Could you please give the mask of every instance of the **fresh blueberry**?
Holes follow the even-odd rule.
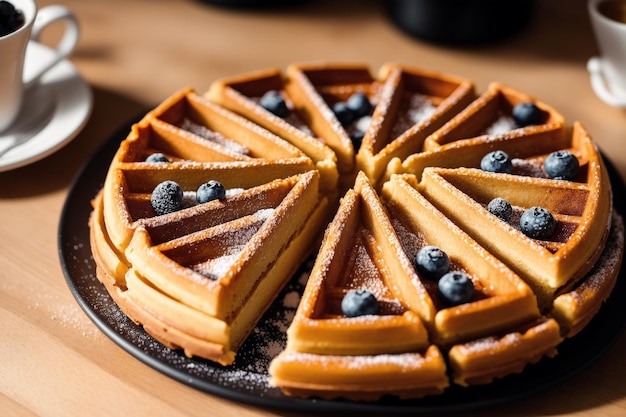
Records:
[[[183,196],[183,191],[179,184],[173,181],[168,180],[161,183],[156,186],[152,193],[151,200],[151,204],[156,214],[161,215],[171,213],[179,210],[182,208]]]
[[[442,276],[438,283],[438,289],[440,298],[445,305],[449,306],[454,306],[471,301],[475,292],[473,283],[467,274],[461,271],[451,271]]]
[[[505,222],[509,222],[512,214],[512,207],[510,203],[506,199],[500,198],[493,198],[489,203],[487,207],[488,211],[492,214],[496,216]]]
[[[202,204],[217,199],[221,200],[225,198],[225,188],[219,181],[211,180],[199,186],[196,193],[196,199],[199,204]]]
[[[439,248],[435,246],[425,246],[419,250],[416,256],[416,264],[418,272],[426,278],[437,280],[448,271],[450,264],[447,254]]]
[[[356,130],[350,134],[350,138],[354,148],[354,151],[357,152],[360,148],[365,133],[359,130]]]
[[[288,108],[285,100],[279,92],[275,90],[268,90],[261,98],[259,104],[265,109],[277,116],[283,118],[288,114]]]
[[[364,116],[369,115],[372,109],[372,105],[367,95],[361,92],[358,92],[351,95],[346,102],[347,107],[354,113],[356,119]]]
[[[512,116],[518,126],[523,127],[531,125],[536,125],[541,123],[541,118],[542,114],[541,110],[537,107],[535,103],[531,102],[523,102],[515,105],[512,112]]]
[[[485,155],[481,161],[480,166],[482,170],[490,172],[499,173],[512,173],[512,162],[508,154],[501,150],[496,150]]]
[[[349,317],[355,317],[365,315],[373,315],[378,314],[379,308],[378,302],[375,296],[367,290],[361,289],[355,289],[347,292],[343,298],[341,304],[342,313]]]
[[[534,239],[545,240],[550,238],[554,232],[557,224],[555,219],[551,213],[547,209],[540,207],[532,207],[523,213],[520,219],[520,227],[523,233],[529,237]]]
[[[164,154],[160,153],[154,153],[150,155],[146,158],[145,162],[152,163],[157,163],[170,162],[170,161]]]
[[[577,158],[571,152],[562,150],[551,153],[544,162],[544,170],[551,178],[555,179],[572,180],[577,176],[579,168],[579,163]]]
[[[356,119],[355,114],[347,105],[346,102],[340,102],[335,103],[332,107],[333,112],[339,121],[343,126],[347,126],[353,122]]]

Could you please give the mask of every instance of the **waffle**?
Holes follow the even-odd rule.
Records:
[[[549,310],[551,302],[558,294],[572,288],[580,278],[586,275],[602,253],[611,225],[612,207],[608,175],[597,150],[581,124],[576,123],[568,148],[582,162],[579,177],[574,181],[565,181],[521,175],[497,174],[474,168],[425,168],[419,190],[441,210],[474,237],[478,242],[513,268],[533,287],[543,311]],[[513,216],[511,222],[503,222],[495,216],[487,216],[486,204],[495,197],[506,198],[518,213],[535,206],[540,206],[550,210],[557,220],[557,230],[549,240],[533,239],[523,234],[515,222],[519,217]],[[519,166],[528,169],[534,165],[536,173],[542,165],[544,158],[540,155],[529,161],[518,161]],[[467,212],[477,213],[473,216],[467,216]]]
[[[339,395],[351,399],[376,399],[385,394],[414,397],[441,392],[448,384],[444,360],[438,348],[430,343],[424,322],[394,294],[393,287],[398,276],[414,276],[412,268],[405,258],[382,205],[370,184],[362,173],[357,178],[354,190],[349,190],[344,197],[333,221],[329,226],[298,309],[288,332],[287,349],[273,361],[270,368],[271,382],[292,395],[315,395],[332,398]],[[380,306],[379,314],[347,318],[341,311],[341,300],[350,289],[366,289],[375,294]],[[417,297],[423,295],[415,291]]]
[[[284,77],[279,69],[269,69],[232,77],[220,79],[212,83],[210,89],[205,95],[208,99],[247,118],[277,135],[296,146],[314,161],[316,168],[320,173],[320,188],[326,193],[332,193],[337,191],[337,184],[339,176],[337,168],[337,158],[333,150],[320,139],[307,123],[306,115],[302,115],[286,91],[286,83]],[[260,98],[269,91],[276,91],[285,98],[289,110],[287,115],[283,117],[278,116],[259,105]]]
[[[419,194],[414,176],[396,176],[384,186],[382,202],[364,174],[360,172],[353,190],[346,194],[333,221],[330,225],[288,334],[286,350],[274,360],[270,369],[271,381],[292,395],[312,395],[362,399],[366,391],[369,399],[391,394],[401,397],[405,394],[396,386],[398,369],[388,365],[369,379],[373,370],[361,367],[349,373],[354,380],[346,381],[345,371],[354,365],[351,361],[380,363],[382,356],[392,364],[399,359],[397,355],[423,355],[416,363],[432,365],[426,358],[437,349],[456,351],[493,335],[502,335],[494,345],[499,345],[500,351],[483,351],[470,357],[458,355],[452,367],[456,384],[484,383],[504,374],[521,371],[527,364],[547,355],[551,357],[562,338],[555,320],[541,318],[532,290],[516,274],[481,247]],[[411,260],[425,245],[435,245],[445,250],[453,267],[471,275],[476,292],[470,302],[448,307],[437,294],[436,284],[416,272]],[[380,303],[380,314],[354,318],[345,316],[338,305],[349,289],[368,289]],[[431,394],[446,386],[445,366],[439,363],[440,376],[425,393]],[[510,339],[523,340],[514,350],[504,342]],[[412,377],[414,384],[425,384],[421,377]],[[408,390],[412,385],[402,379],[402,386]],[[411,389],[411,396],[419,396],[420,392]],[[320,368],[324,369],[322,381],[318,375]],[[401,361],[414,362],[406,357]]]
[[[381,84],[378,80],[374,78],[367,66],[359,64],[330,65],[326,64],[293,64],[287,68],[286,74],[289,80],[286,86],[287,90],[295,105],[309,122],[312,128],[336,154],[339,172],[349,177],[355,173],[355,153],[354,145],[350,137],[350,130],[354,128],[353,124],[344,126],[331,109],[334,104],[340,101],[346,101],[354,92],[363,92],[373,104],[377,103],[377,98]]]
[[[611,185],[600,153],[582,123],[566,124],[562,114],[539,99],[496,82],[479,95],[468,79],[392,63],[383,65],[374,76],[365,64],[292,64],[284,70],[270,69],[216,80],[204,95],[185,87],[163,101],[133,126],[112,160],[102,190],[95,196],[89,224],[97,275],[121,309],[165,346],[226,365],[232,364],[239,348],[279,291],[311,254],[315,261],[298,308],[288,329],[285,350],[273,359],[268,369],[271,384],[291,396],[373,401],[386,396],[414,398],[443,393],[451,386],[489,384],[557,354],[561,343],[584,330],[613,291],[624,252],[623,220],[613,207]],[[467,276],[466,298],[450,306],[434,279],[416,265],[417,253],[426,246],[436,246],[450,257],[449,271]],[[550,237],[532,238],[522,232],[518,221],[526,209],[537,206],[548,209],[556,221],[556,231]],[[184,192],[179,210],[158,215],[150,201],[154,188],[165,181],[174,181]],[[553,180],[542,166],[551,153],[567,150],[580,165],[575,177]],[[356,317],[341,304],[355,290],[366,290],[379,311]],[[497,149],[511,156],[511,171],[491,173],[481,168],[483,156]],[[224,184],[224,197],[198,205],[197,187],[211,179]],[[367,98],[368,110],[347,121],[340,108],[356,95]],[[512,218],[503,221],[488,210],[488,203],[497,196],[512,203]],[[537,106],[536,120],[522,125],[514,114],[520,103]],[[262,103],[270,93],[285,106],[280,112]],[[146,162],[153,154],[163,154],[169,162]]]
[[[91,220],[92,242],[100,278],[123,309],[157,339],[169,346],[183,348],[189,356],[202,356],[227,365],[234,360],[234,352],[307,253],[327,218],[327,199],[319,192],[319,175],[310,159],[295,147],[263,129],[185,89],[171,96],[134,126],[113,159],[101,195],[94,202],[94,212]],[[184,194],[183,209],[172,213],[156,215],[150,201],[151,192],[160,183],[167,180],[180,184]],[[221,182],[228,192],[225,199],[202,204],[195,203],[195,190],[210,179]],[[145,162],[146,157],[156,152],[166,155],[170,162],[164,163]],[[254,249],[260,245],[269,251],[262,253]]]
[[[566,133],[566,128],[563,116],[553,108],[534,97],[496,82],[490,84],[486,91],[438,130],[425,139],[422,152],[415,153],[404,159],[395,158],[387,165],[386,180],[394,173],[411,173],[420,178],[425,167],[478,167],[483,156],[489,152],[497,149],[505,151],[511,158],[527,158],[567,148],[569,143]],[[524,102],[534,102],[541,111],[541,121],[537,124],[517,128],[512,119],[512,110],[515,105]]]
[[[393,64],[385,64],[379,72],[379,78],[384,81],[377,106],[373,111],[371,126],[366,132],[356,157],[357,168],[365,172],[374,184],[379,184],[389,162],[395,158],[402,160],[413,154],[421,152],[426,139],[467,106],[476,98],[473,83],[469,80],[440,73]]]

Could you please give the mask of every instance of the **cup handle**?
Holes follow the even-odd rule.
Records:
[[[599,98],[609,105],[616,107],[626,107],[626,97],[617,95],[607,86],[607,82],[603,71],[601,58],[597,57],[592,57],[587,64],[587,68],[590,74],[590,79],[592,88]]]
[[[65,29],[61,39],[54,50],[55,52],[52,58],[42,63],[33,71],[29,79],[24,80],[24,84],[27,89],[38,81],[45,72],[62,60],[68,57],[76,47],[79,37],[79,25],[75,16],[67,7],[60,5],[49,5],[38,10],[37,15],[32,30],[30,40],[38,41],[44,29],[51,24],[60,20],[65,20]]]

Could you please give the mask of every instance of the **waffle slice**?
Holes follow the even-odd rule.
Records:
[[[352,64],[292,64],[287,69],[288,82],[287,87],[288,94],[310,125],[313,131],[324,140],[337,156],[338,169],[341,175],[351,176],[350,181],[351,185],[355,172],[355,150],[349,134],[355,128],[358,121],[346,126],[342,125],[332,110],[332,106],[339,101],[345,101],[354,93],[358,92],[365,93],[373,104],[379,101],[377,97],[381,83],[372,76],[369,69],[366,65]]]
[[[98,218],[99,210],[94,210],[93,242],[101,270],[101,279],[128,315],[144,326],[148,332],[167,346],[183,348],[188,356],[197,355],[225,364],[231,363],[236,350],[273,300],[278,292],[311,250],[315,248],[319,232],[327,220],[328,214],[327,200],[319,197],[317,171],[311,171],[288,178],[276,180],[247,189],[237,189],[225,199],[185,208],[177,212],[138,220],[130,243],[124,252],[127,269],[123,279],[116,275],[121,271],[109,254],[119,252],[110,239],[95,238],[106,236],[106,218]],[[232,189],[241,186],[236,182],[246,174],[242,169],[239,173],[231,172],[226,186]],[[171,180],[185,184],[184,172],[172,172]],[[138,195],[132,197],[139,201],[147,198]]]
[[[204,140],[204,144],[223,148],[234,153],[254,158],[274,160],[303,157],[303,152],[293,145],[242,117],[226,109],[211,102],[190,88],[186,88],[179,91],[168,98],[145,116],[154,124],[167,124],[171,128],[178,129],[178,134],[182,136],[190,134]]]
[[[333,150],[320,139],[307,123],[307,119],[301,115],[286,91],[286,82],[280,70],[276,69],[269,69],[233,77],[225,78],[214,81],[205,95],[208,99],[225,107],[247,118],[293,144],[300,149],[313,160],[321,175],[320,186],[323,192],[336,192],[338,178],[337,159]],[[260,99],[269,91],[277,91],[285,100],[288,110],[284,117],[280,117],[262,107],[259,103]]]
[[[455,345],[448,351],[448,361],[451,371],[451,376],[455,384],[465,386],[491,383],[495,378],[500,378],[512,374],[522,372],[527,365],[535,363],[545,357],[554,357],[557,353],[556,346],[562,342],[562,338],[559,325],[554,319],[541,319],[521,327],[512,329],[504,334],[496,334]]]
[[[228,318],[246,299],[259,277],[270,265],[290,240],[302,227],[318,204],[318,175],[315,171],[253,187],[228,198],[223,202],[214,201],[167,215],[141,219],[125,252],[128,260],[142,275],[150,277],[154,285],[178,299],[195,308],[222,319]],[[171,179],[178,182],[180,178],[173,172]],[[226,188],[238,188],[226,182]],[[138,194],[137,199],[147,198]]]
[[[545,352],[545,346],[558,343],[561,335],[572,337],[582,330],[593,318],[614,287],[622,262],[624,247],[624,229],[622,217],[614,212],[611,224],[611,231],[602,255],[591,271],[578,284],[575,288],[556,297],[550,314],[557,319],[541,319],[535,326],[501,336],[486,337],[458,345],[453,346],[447,354],[455,383],[462,385],[470,385],[490,382],[493,376],[503,376],[513,372],[520,372],[526,363],[533,363],[545,356],[553,356],[557,350]],[[485,374],[485,369],[493,369],[489,374]]]
[[[230,348],[233,344],[229,340],[229,326],[225,323],[187,307],[164,295],[138,276],[129,264],[122,261],[123,257],[119,253],[108,237],[102,209],[102,193],[99,193],[93,201],[93,210],[89,220],[91,249],[96,263],[96,275],[120,309],[137,324],[141,324],[147,332],[164,345],[171,349],[178,349],[185,347],[186,354],[210,358],[224,364],[232,363],[235,352]],[[194,326],[195,330],[189,333],[179,329],[181,323]],[[203,329],[208,338],[196,337],[197,329]],[[175,320],[168,319],[163,312],[168,312]],[[129,288],[133,288],[139,295],[131,294]],[[178,321],[180,325],[169,325],[174,321]]]
[[[571,290],[572,286],[589,271],[602,253],[611,223],[612,209],[610,183],[600,155],[586,132],[580,124],[575,124],[571,151],[578,157],[581,167],[578,182],[566,181],[517,175],[489,173],[478,169],[466,168],[451,169],[441,168],[429,168],[424,171],[419,189],[436,206],[471,235],[483,246],[496,255],[521,276],[532,286],[544,311],[551,308],[551,302],[558,293]],[[552,237],[546,240],[530,239],[519,230],[519,217],[523,211],[536,205],[549,210],[557,221],[557,228]],[[509,223],[501,221],[485,209],[490,200],[497,197],[507,199],[515,209],[513,218]],[[542,158],[537,158],[533,163],[541,166]]]
[[[412,269],[406,275],[394,274],[394,294],[405,304],[418,313],[429,329],[431,340],[441,346],[448,346],[455,343],[498,333],[535,320],[540,316],[536,300],[530,288],[515,273],[486,251],[431,204],[417,191],[418,183],[413,175],[396,175],[383,186],[383,198],[403,252],[404,262],[414,262],[419,250],[427,245],[436,246],[446,253],[450,260],[450,270],[463,271],[469,275],[474,285],[475,293],[470,301],[456,306],[448,306],[439,298],[436,281],[422,276]]]
[[[616,283],[623,259],[624,247],[624,227],[622,217],[614,211],[611,226],[611,231],[605,245],[605,249],[600,258],[589,273],[572,290],[556,296],[551,313],[557,320],[568,337],[572,337],[584,329],[599,310],[603,303],[610,295]]]
[[[386,167],[392,158],[403,160],[412,154],[421,152],[425,139],[468,105],[476,98],[473,83],[468,80],[435,72],[412,68],[390,63],[383,66],[379,72],[379,80],[385,80],[380,92],[378,103],[373,113],[370,128],[366,131],[356,157],[358,168],[366,173],[373,183],[377,184],[384,173]]]
[[[412,265],[402,261],[400,246],[393,239],[393,229],[376,194],[363,173],[359,173],[354,189],[347,192],[333,221],[325,233],[325,238],[293,321],[288,331],[287,347],[270,365],[270,382],[291,395],[306,396],[313,395],[328,398],[340,397],[374,400],[386,394],[401,396],[420,396],[441,392],[448,384],[443,357],[437,347],[430,345],[426,329],[419,317],[395,297],[390,288],[396,275],[409,273]],[[379,314],[348,317],[342,312],[341,303],[343,297],[350,289],[365,289],[375,295],[379,306]]]
[[[494,150],[503,150],[512,158],[529,158],[533,156],[545,154],[570,146],[569,139],[566,135],[563,116],[550,106],[533,97],[498,83],[492,83],[487,90],[467,107],[425,140],[423,152],[411,155],[404,160],[395,157],[389,164],[385,178],[389,178],[394,173],[411,173],[420,178],[423,170],[428,166],[443,167],[479,167],[482,156]],[[540,124],[521,127],[515,125],[511,115],[512,109],[517,103],[532,102],[539,108],[542,114],[542,120]]]
[[[215,173],[215,178],[227,181],[229,176],[244,168],[247,173],[240,179],[242,187],[248,187],[314,169],[312,161],[290,145],[261,128],[237,116],[211,106],[220,116],[212,121],[217,125],[215,132],[219,133],[231,123],[233,130],[242,121],[241,134],[232,134],[238,141],[250,135],[250,141],[264,143],[268,148],[254,146],[248,149],[257,149],[250,155],[233,152],[230,148],[205,139],[155,117],[150,113],[132,127],[126,139],[121,143],[108,171],[104,186],[104,215],[107,220],[108,233],[113,243],[123,252],[132,235],[136,220],[154,215],[150,208],[126,198],[134,193],[148,193],[159,183],[168,179],[173,172],[182,171],[182,181],[187,182],[187,188],[205,182],[208,170]],[[170,120],[174,117],[169,112],[184,114],[185,102],[194,95],[184,89],[170,98],[155,110],[155,115]],[[145,163],[147,157],[155,153],[162,153],[172,162],[166,163]]]

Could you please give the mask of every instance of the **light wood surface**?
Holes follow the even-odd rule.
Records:
[[[598,53],[583,0],[538,1],[535,16],[526,31],[510,40],[482,47],[456,48],[437,46],[408,37],[390,23],[380,1],[339,0],[313,1],[297,7],[255,12],[219,8],[196,1],[152,0],[63,0],[78,16],[82,29],[80,43],[71,60],[93,90],[94,110],[84,130],[66,147],[37,163],[0,174],[0,415],[5,416],[252,416],[295,415],[256,408],[206,394],[170,379],[133,358],[101,333],[82,311],[66,285],[57,250],[57,230],[61,212],[70,184],[82,164],[116,129],[183,86],[192,86],[202,93],[218,77],[302,61],[362,61],[376,69],[389,60],[473,78],[479,90],[496,80],[535,95],[560,110],[569,123],[580,119],[625,179],[626,175],[626,111],[607,106],[594,95],[589,83],[585,61]],[[559,386],[514,404],[475,412],[469,415],[626,416],[626,334],[615,345],[593,365]],[[52,27],[44,39],[53,43],[56,31]],[[39,0],[41,7],[55,1]]]

